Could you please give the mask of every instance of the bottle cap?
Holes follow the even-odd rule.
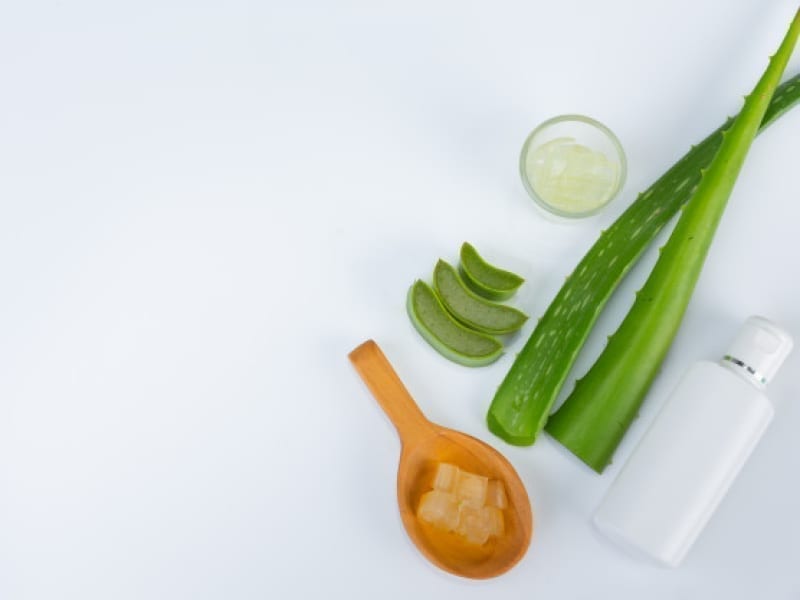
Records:
[[[759,316],[751,316],[745,322],[732,343],[724,359],[734,366],[745,370],[749,376],[762,385],[767,384],[774,376],[790,352],[793,346],[793,339],[786,331],[767,319]]]

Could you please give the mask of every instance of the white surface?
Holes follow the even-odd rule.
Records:
[[[758,443],[774,415],[774,408],[760,386],[741,369],[735,372],[716,362],[702,360],[693,364],[681,378],[624,464],[593,516],[593,522],[613,539],[668,566],[678,567],[700,534]]]
[[[681,569],[659,570],[621,555],[592,531],[588,519],[617,470],[598,477],[546,438],[531,448],[511,448],[491,436],[482,424],[487,404],[533,321],[495,366],[472,370],[446,362],[420,339],[403,312],[406,289],[416,277],[427,277],[438,256],[453,260],[463,239],[529,279],[515,303],[537,317],[601,228],[685,150],[737,110],[788,26],[795,0],[724,0],[391,3],[164,2],[5,2],[0,9],[0,455],[0,598],[12,599],[351,597],[576,598],[796,598],[799,593],[800,353],[795,351],[769,389],[778,411],[773,425]],[[394,432],[345,359],[347,351],[369,336],[379,341],[429,418],[486,439],[508,455],[528,486],[537,520],[533,545],[521,564],[503,578],[478,584],[430,568],[406,539],[394,506],[394,473],[399,447]],[[800,286],[796,274],[800,212],[797,171],[800,108],[755,142],[673,349],[616,461],[625,458],[680,373],[695,359],[720,355],[744,316],[758,312],[800,335]],[[607,123],[620,137],[629,157],[629,177],[621,197],[594,220],[569,225],[552,223],[538,214],[517,177],[518,151],[528,132],[545,118],[564,112],[581,112]],[[624,313],[654,258],[652,251],[625,282],[583,352],[575,372],[586,369]],[[800,70],[800,51],[787,72]]]

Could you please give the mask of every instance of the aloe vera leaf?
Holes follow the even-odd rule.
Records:
[[[443,260],[439,260],[436,265],[433,277],[434,287],[442,303],[451,315],[466,326],[481,332],[495,335],[511,333],[520,329],[527,319],[527,315],[512,307],[492,302],[481,297],[469,290],[460,278],[455,268]]]
[[[692,196],[702,174],[716,154],[722,141],[722,133],[734,120],[729,118],[726,123],[695,146],[636,199],[598,239],[585,255],[565,282],[541,318],[498,389],[487,415],[487,424],[491,431],[508,442],[517,445],[531,445],[546,421],[551,408],[577,356],[597,318],[614,290],[661,229]],[[761,124],[762,131],[800,101],[800,73],[781,85],[775,92]]]
[[[524,279],[515,273],[499,268],[486,262],[471,244],[464,242],[460,250],[460,272],[464,280],[470,288],[478,294],[490,300],[505,300],[513,296],[519,287],[524,283]]]
[[[441,354],[447,358],[462,365],[475,367],[489,364],[497,360],[502,354],[502,344],[491,336],[468,329],[456,321],[446,310],[432,288],[418,279],[410,288],[407,297],[407,310],[412,323],[423,338]]]
[[[747,154],[800,33],[800,9],[778,50],[751,94],[747,96],[742,110],[729,129],[723,132],[719,151],[703,175],[693,199],[684,208],[648,279],[638,293],[631,309],[596,362],[580,381],[560,409],[551,416],[546,428],[549,433],[593,469],[602,472],[638,411],[641,403],[679,327],[704,263],[714,235]]]

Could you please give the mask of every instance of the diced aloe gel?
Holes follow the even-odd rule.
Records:
[[[457,483],[460,469],[456,466],[448,463],[439,463],[434,480],[433,487],[436,490],[447,492],[453,492]]]
[[[507,498],[503,484],[497,480],[490,480],[487,489],[487,504],[501,509],[507,508],[508,504]]]
[[[490,300],[504,300],[510,298],[525,280],[523,278],[509,271],[493,266],[485,261],[471,244],[463,242],[460,252],[460,272],[466,284],[476,293]]]
[[[534,190],[542,201],[562,212],[569,213],[585,213],[596,209],[607,203],[616,190],[620,175],[620,165],[602,153],[580,144],[572,138],[565,137],[554,139],[534,149],[528,154],[525,166],[528,178]]]
[[[503,510],[507,507],[504,487],[501,481],[459,469],[457,466],[447,463],[438,463],[433,488],[422,495],[416,514],[419,519],[443,531],[454,532],[470,544],[483,545],[493,536],[500,537],[505,531]]]
[[[483,366],[495,361],[502,355],[502,344],[494,338],[482,333],[468,329],[455,320],[446,310],[432,288],[419,279],[411,286],[407,298],[407,310],[413,325],[426,341],[445,357],[464,366]]]
[[[487,477],[461,470],[459,474],[458,482],[455,491],[459,501],[475,508],[482,508],[486,503],[488,484],[488,479]]]
[[[459,502],[457,497],[453,494],[437,490],[427,491],[422,497],[417,512],[418,518],[435,526],[446,531],[450,531],[455,530],[459,523]]]
[[[520,329],[527,319],[526,315],[515,308],[491,302],[470,291],[461,280],[455,268],[443,260],[439,260],[434,271],[434,286],[444,306],[457,320],[474,329],[491,334],[506,334]]]

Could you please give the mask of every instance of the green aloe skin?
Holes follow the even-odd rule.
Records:
[[[511,297],[524,282],[523,278],[516,274],[490,264],[483,259],[471,244],[464,242],[460,250],[460,272],[465,282],[478,294],[490,300],[505,300]]]
[[[496,335],[511,333],[521,328],[527,319],[527,315],[512,307],[495,303],[479,296],[466,287],[454,267],[445,261],[439,260],[435,268],[433,278],[435,290],[446,309],[459,321],[465,325],[480,332]]]
[[[749,149],[800,34],[800,12],[799,10],[781,45],[753,91],[746,99],[742,111],[729,128],[723,131],[720,147],[708,169],[704,169],[694,197],[685,207],[667,243],[661,248],[659,257],[647,281],[638,293],[631,309],[617,331],[612,335],[599,359],[580,381],[563,405],[548,421],[547,431],[594,470],[602,473],[633,419],[679,327],[704,263],[714,235]]]
[[[464,327],[449,314],[432,288],[418,279],[409,290],[407,298],[407,310],[413,325],[426,341],[445,357],[462,365],[473,367],[487,365],[497,360],[502,354],[503,348],[501,343],[493,337]]]
[[[570,275],[542,317],[498,389],[487,415],[487,423],[492,432],[512,444],[531,445],[547,420],[551,407],[595,321],[615,288],[660,230],[694,194],[705,170],[719,150],[726,131],[734,120],[730,120],[697,145],[636,199],[608,230],[604,231]],[[777,88],[761,121],[761,131],[800,101],[800,74]]]

